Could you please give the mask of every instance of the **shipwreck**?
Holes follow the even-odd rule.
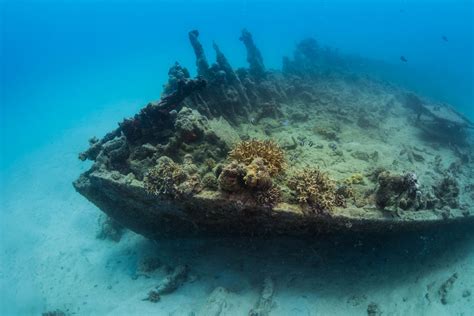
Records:
[[[188,69],[176,62],[170,69],[161,99],[148,104],[137,114],[120,122],[118,127],[100,139],[92,138],[88,149],[79,155],[80,160],[93,160],[92,167],[74,182],[75,189],[118,223],[149,238],[208,236],[309,236],[327,232],[380,232],[418,230],[432,226],[474,222],[473,150],[469,132],[473,125],[468,119],[447,106],[431,103],[397,86],[351,71],[351,59],[336,51],[319,45],[315,39],[302,40],[297,46],[293,56],[283,58],[282,70],[268,70],[250,32],[244,29],[240,37],[247,54],[248,68],[234,69],[220,47],[214,42],[215,62],[209,63],[196,29],[188,33],[196,58],[197,76],[192,78]]]

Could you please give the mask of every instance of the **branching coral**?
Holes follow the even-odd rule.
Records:
[[[279,188],[273,184],[272,179],[265,165],[262,158],[256,158],[249,165],[245,166],[244,164],[233,161],[224,167],[218,178],[219,186],[221,190],[229,192],[248,192],[253,198],[258,205],[268,208],[273,208],[281,199],[281,192]]]
[[[264,190],[258,190],[253,193],[253,196],[255,200],[258,204],[268,208],[272,208],[279,202],[280,202],[282,194],[280,190],[277,186],[273,185],[271,188]]]
[[[175,191],[175,184],[180,182],[184,180],[186,176],[179,167],[171,158],[164,156],[158,160],[157,165],[148,171],[149,172],[145,175],[144,182],[145,190],[149,193],[157,195],[161,194],[166,195],[174,195]]]
[[[251,164],[255,158],[261,158],[268,169],[270,176],[274,176],[282,172],[286,166],[284,153],[278,144],[271,140],[262,141],[253,139],[248,141],[242,141],[236,145],[229,155],[230,158],[246,165]]]
[[[265,141],[253,140],[239,142],[230,153],[231,162],[225,166],[219,176],[218,181],[221,190],[229,192],[249,192],[256,202],[260,205],[271,208],[280,201],[281,193],[278,187],[274,186],[272,177],[282,172],[285,166],[284,151],[274,142],[269,140]]]
[[[157,160],[157,165],[149,170],[144,179],[144,183],[145,189],[148,193],[156,195],[162,195],[170,197],[175,197],[181,195],[188,195],[201,191],[201,182],[199,176],[193,171],[194,169],[191,161],[183,165],[176,164],[170,157],[163,156]]]
[[[294,190],[298,202],[309,206],[312,211],[322,213],[333,210],[337,206],[344,206],[345,198],[337,192],[335,182],[329,178],[327,174],[317,169],[309,169],[311,170],[300,171],[289,180],[288,184],[291,189]]]

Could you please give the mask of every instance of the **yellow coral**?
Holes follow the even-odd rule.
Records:
[[[253,139],[248,141],[243,141],[237,144],[229,154],[230,158],[247,165],[251,164],[255,158],[261,158],[268,169],[270,175],[274,176],[282,172],[286,165],[284,153],[278,144],[271,140],[262,141]]]
[[[262,158],[255,158],[250,165],[246,166],[245,171],[246,169],[246,174],[243,179],[246,185],[251,188],[255,188],[261,190],[265,190],[271,188],[272,184],[272,180],[269,173],[268,168],[266,167]]]
[[[344,197],[337,193],[335,182],[329,178],[327,174],[317,169],[309,169],[311,170],[300,171],[289,180],[288,185],[294,192],[299,203],[309,205],[311,209],[316,212],[324,212],[331,211],[335,206],[344,206]]]

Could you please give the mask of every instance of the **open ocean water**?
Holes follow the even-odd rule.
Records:
[[[159,99],[168,78],[168,69],[177,61],[196,76],[195,60],[187,32],[197,29],[209,60],[213,60],[212,42],[216,41],[234,68],[247,66],[245,48],[239,40],[241,29],[248,28],[261,52],[266,68],[280,70],[283,56],[292,56],[296,42],[313,36],[321,46],[329,46],[345,54],[356,55],[370,62],[357,69],[362,73],[394,84],[430,99],[449,104],[469,119],[474,121],[474,3],[470,0],[356,1],[342,0],[328,1],[278,0],[138,1],[112,0],[46,1],[0,0],[0,315],[132,315],[474,315],[474,235],[471,226],[384,237],[351,234],[315,240],[295,240],[284,238],[277,241],[223,238],[151,241],[128,230],[118,242],[96,238],[100,210],[75,191],[71,183],[92,166],[77,159],[78,153],[86,149],[91,136],[101,137],[115,128],[124,117],[131,117],[150,101]],[[149,290],[181,263],[190,268],[187,281],[157,303],[143,301]],[[158,256],[161,270],[148,273],[137,272],[144,259]],[[472,172],[463,181],[463,193],[474,189]],[[270,301],[260,304],[263,288],[272,288]],[[472,200],[467,199],[464,207],[474,213]],[[471,128],[468,149],[473,151]]]

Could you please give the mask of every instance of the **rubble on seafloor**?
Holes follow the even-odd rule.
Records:
[[[300,41],[292,58],[284,57],[282,71],[268,69],[252,35],[248,30],[243,30],[240,38],[247,53],[248,68],[233,68],[223,49],[213,42],[216,58],[214,63],[209,62],[196,29],[188,33],[196,58],[197,76],[192,79],[189,71],[177,62],[170,68],[161,99],[148,104],[134,117],[123,120],[116,129],[100,139],[92,138],[88,149],[79,155],[80,160],[93,160],[93,166],[74,182],[75,189],[95,204],[116,222],[148,237],[212,235],[304,235],[334,230],[383,231],[403,228],[416,229],[433,224],[473,220],[469,206],[473,204],[473,145],[469,133],[473,123],[450,107],[433,102],[397,86],[351,71],[354,60],[334,50],[321,47],[314,38]]]
[[[161,296],[169,294],[176,290],[188,279],[189,269],[186,265],[179,265],[168,275],[153,289],[149,291],[147,297],[142,300],[149,301],[155,303],[161,300]]]

